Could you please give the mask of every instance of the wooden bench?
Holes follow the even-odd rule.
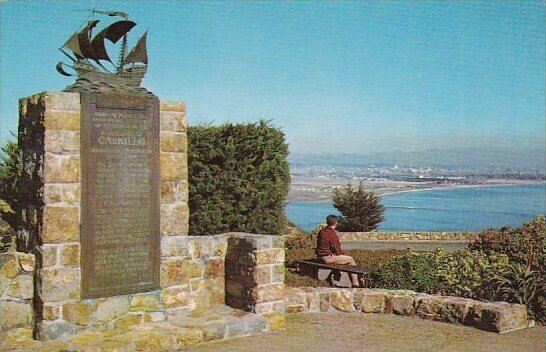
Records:
[[[362,282],[362,276],[369,271],[359,267],[347,265],[329,264],[322,263],[315,259],[296,261],[296,268],[300,274],[312,277],[318,280],[326,280],[331,286],[344,287],[351,287],[351,281],[349,275],[353,273],[357,274],[359,278],[359,282]]]

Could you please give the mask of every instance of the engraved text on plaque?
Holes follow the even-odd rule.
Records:
[[[145,291],[159,288],[159,260],[160,256],[159,219],[159,103],[157,98],[114,94],[81,94],[81,137],[82,207],[81,211],[82,273],[82,298],[88,298]]]

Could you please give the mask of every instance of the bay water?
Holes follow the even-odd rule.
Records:
[[[467,188],[437,189],[383,195],[380,202],[385,206],[384,221],[377,230],[390,231],[472,231],[505,226],[517,227],[524,221],[532,220],[537,214],[546,214],[546,185],[542,184],[531,185],[487,186]],[[325,217],[329,214],[340,214],[331,203],[304,202],[288,202],[286,206],[286,216],[293,222],[307,231],[313,230],[317,224],[325,222]]]

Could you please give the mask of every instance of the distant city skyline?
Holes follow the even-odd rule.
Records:
[[[533,159],[546,149],[545,92],[545,6],[541,0],[520,2],[481,1],[297,2],[229,2],[119,1],[0,2],[0,141],[2,145],[17,128],[17,99],[42,91],[60,91],[74,80],[59,75],[53,66],[64,57],[57,49],[89,14],[83,10],[93,7],[127,12],[138,24],[136,35],[148,29],[150,65],[143,85],[163,99],[185,101],[189,124],[237,122],[254,122],[261,118],[270,119],[286,133],[291,154],[352,154],[391,153],[401,150],[412,152],[428,150],[488,150],[493,159],[511,151],[515,164],[531,155]]]

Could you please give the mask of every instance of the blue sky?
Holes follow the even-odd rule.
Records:
[[[486,1],[446,2],[442,1],[296,2],[180,2],[35,1],[31,2],[1,2],[0,7],[0,137],[2,144],[17,127],[17,99],[41,91],[59,91],[73,81],[56,73],[54,65],[64,57],[57,49],[89,14],[81,11],[92,7],[127,12],[139,25],[131,32],[133,40],[148,28],[149,69],[143,85],[163,99],[186,101],[189,124],[257,121],[261,118],[271,119],[285,131],[292,153],[366,153],[383,151],[495,147],[501,150],[512,150],[515,156],[528,150],[543,150],[545,145],[545,12],[543,1]]]

